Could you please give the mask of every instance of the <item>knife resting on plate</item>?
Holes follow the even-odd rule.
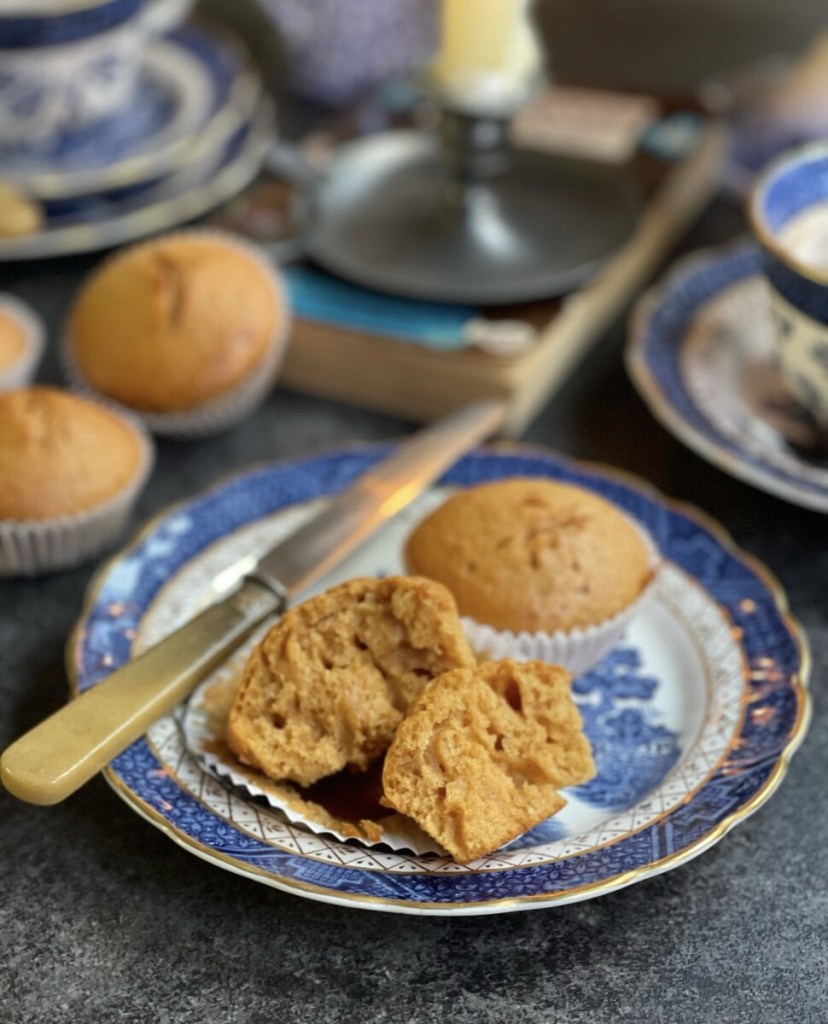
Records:
[[[277,614],[418,495],[468,450],[501,427],[505,411],[502,402],[481,400],[429,426],[402,442],[391,455],[370,469],[305,524],[260,557],[246,573],[239,586],[161,641],[50,716],[9,746],[0,759],[0,780],[13,795],[34,804],[54,804],[69,796],[146,731],[151,724],[181,701],[205,675],[222,663],[266,617]]]

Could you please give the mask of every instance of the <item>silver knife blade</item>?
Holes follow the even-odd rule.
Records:
[[[419,432],[401,444],[393,456],[379,463],[361,476],[330,505],[259,559],[247,575],[290,597],[302,592],[320,578],[385,522],[406,506],[474,444],[495,431],[502,423],[504,410],[501,403],[481,402],[465,408],[458,413]]]
[[[300,594],[415,498],[466,451],[495,432],[503,422],[505,409],[501,402],[490,401],[473,404],[405,439],[390,456],[365,473],[304,525],[264,554],[243,578],[239,587],[39,724],[7,748],[0,759],[0,780],[18,798],[37,804],[54,804],[69,796],[146,731],[151,724],[181,701],[205,675],[220,664],[269,616],[283,611],[289,599]]]

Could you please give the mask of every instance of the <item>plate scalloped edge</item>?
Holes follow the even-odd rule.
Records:
[[[221,867],[288,891],[343,905],[417,914],[493,913],[566,903],[601,895],[685,863],[713,845],[736,824],[746,818],[768,799],[782,780],[791,757],[803,739],[811,716],[807,684],[811,661],[806,638],[788,610],[784,593],[770,572],[752,556],[738,549],[723,527],[695,507],[666,499],[648,484],[619,470],[566,460],[547,450],[509,444],[495,446],[466,457],[446,478],[448,483],[472,460],[497,462],[518,460],[550,475],[603,484],[655,509],[663,517],[678,516],[707,533],[727,557],[754,578],[770,598],[772,609],[792,647],[796,668],[787,681],[795,707],[791,725],[765,777],[753,792],[685,846],[635,867],[556,891],[500,895],[489,893],[486,899],[449,903],[436,899],[396,899],[390,892],[385,895],[331,890],[325,883],[324,869],[319,875],[322,885],[312,879],[273,874],[271,868],[252,862],[241,863],[187,834],[129,787],[118,774],[117,761],[104,772],[108,781],[127,803],[189,851]],[[284,461],[230,476],[207,491],[164,510],[147,523],[127,547],[100,568],[89,585],[84,609],[67,645],[67,666],[74,692],[79,691],[79,675],[75,657],[84,634],[84,625],[112,569],[173,514],[225,489],[235,481],[251,478],[258,472],[303,471],[326,456]],[[315,495],[335,492],[384,451],[384,446],[373,445],[336,451],[335,455],[347,463],[345,474],[337,473]],[[505,475],[484,467],[483,479]],[[450,884],[457,875],[441,880]],[[275,509],[293,503],[288,499]]]
[[[828,512],[828,492],[775,471],[772,466],[743,452],[729,438],[722,437],[696,406],[691,396],[683,395],[698,423],[678,409],[652,367],[647,354],[652,335],[654,316],[666,308],[684,287],[715,267],[726,266],[729,276],[725,285],[736,284],[758,269],[759,254],[756,243],[743,239],[722,246],[701,249],[680,258],[638,300],[630,313],[628,337],[624,358],[629,377],[652,414],[665,428],[695,453],[734,478],[791,503],[817,511]],[[694,302],[690,311],[698,309],[718,292],[715,288],[703,300]]]

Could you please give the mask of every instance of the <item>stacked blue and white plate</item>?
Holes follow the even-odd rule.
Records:
[[[0,260],[17,260],[96,250],[120,244],[189,221],[237,194],[256,175],[273,137],[273,111],[257,73],[240,43],[221,29],[201,23],[180,24],[190,0],[11,0],[0,4],[0,183],[32,204],[41,227],[22,234],[0,234]]]

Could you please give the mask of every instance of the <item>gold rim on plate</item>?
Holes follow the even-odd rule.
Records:
[[[786,594],[776,577],[759,559],[739,547],[722,524],[694,505],[666,497],[661,491],[632,473],[600,463],[561,458],[542,446],[502,441],[482,448],[482,452],[524,453],[557,458],[596,478],[615,480],[670,512],[686,517],[713,536],[723,550],[761,580],[771,597],[784,629],[794,643],[799,659],[799,671],[789,680],[796,697],[797,712],[786,743],[767,779],[749,800],[722,818],[713,828],[682,849],[650,863],[606,878],[561,891],[454,904],[407,900],[341,892],[287,877],[276,877],[258,867],[242,863],[187,835],[132,791],[109,766],[103,772],[105,779],[121,799],[185,850],[217,866],[290,893],[334,904],[392,912],[449,916],[497,913],[562,905],[601,896],[683,865],[713,846],[736,825],[747,819],[773,795],[787,772],[791,758],[802,742],[811,719],[811,702],[808,685],[811,669],[810,647],[800,625],[789,609]],[[112,568],[156,529],[160,522],[192,502],[195,497],[206,497],[223,489],[231,480],[265,468],[275,469],[296,459],[289,458],[255,464],[228,474],[197,494],[173,503],[152,516],[122,549],[108,558],[93,575],[85,594],[81,613],[68,639],[65,655],[72,696],[77,695],[78,682],[74,655],[83,633],[83,623],[97,601],[106,578]],[[366,451],[372,444],[345,447],[336,451]]]

